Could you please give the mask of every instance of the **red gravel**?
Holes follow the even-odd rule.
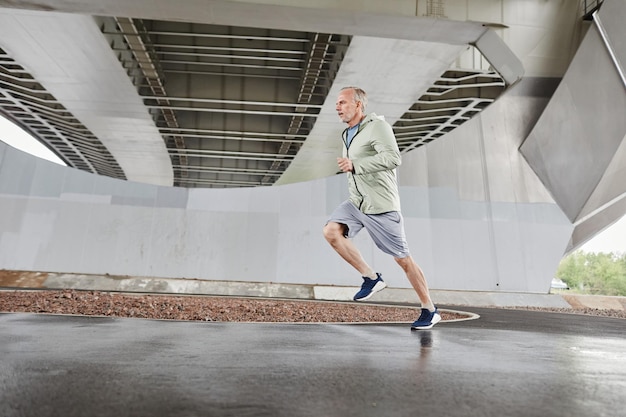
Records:
[[[420,314],[417,308],[385,306],[339,302],[263,299],[232,297],[194,296],[181,295],[125,294],[94,291],[50,290],[20,291],[0,291],[0,312],[21,312],[143,318],[152,319],[185,320],[223,322],[403,322],[411,323]],[[442,321],[470,317],[456,312],[441,311]]]
[[[415,320],[419,312],[418,307],[384,306],[360,303],[273,299],[216,296],[129,294],[112,292],[65,290],[0,290],[0,312],[21,312],[94,316],[129,317],[152,319],[185,320],[223,322],[316,322],[324,323],[362,322],[404,322],[409,323]],[[612,317],[626,319],[626,311],[586,308],[567,309],[553,308],[518,307],[518,309]],[[440,310],[443,321],[469,318],[470,315],[455,311]]]
[[[626,319],[626,310],[602,309],[585,307],[571,308],[572,309],[562,308],[526,307],[517,307],[513,309],[519,309],[535,311],[539,311],[559,313],[564,313],[577,314],[597,316],[619,318]]]

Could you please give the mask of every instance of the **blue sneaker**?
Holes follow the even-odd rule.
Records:
[[[419,317],[411,326],[411,330],[426,330],[432,328],[437,322],[441,321],[441,317],[436,307],[434,312],[430,312],[427,308],[422,308],[421,313]]]
[[[381,291],[388,285],[383,281],[380,273],[376,273],[378,279],[371,279],[367,277],[363,277],[364,281],[359,292],[352,298],[356,301],[364,301],[368,299],[377,292]]]

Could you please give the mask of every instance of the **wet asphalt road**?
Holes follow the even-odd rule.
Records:
[[[0,314],[0,416],[82,416],[274,416],[525,416],[625,416],[626,398],[626,319],[514,310],[462,308],[481,315],[479,320],[442,323],[427,331],[411,331],[407,325],[210,323],[41,315],[17,313]]]

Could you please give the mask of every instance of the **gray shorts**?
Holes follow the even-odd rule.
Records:
[[[404,258],[410,255],[408,246],[405,235],[403,218],[400,212],[394,211],[378,214],[366,214],[362,212],[348,200],[338,206],[331,215],[328,221],[346,225],[347,229],[345,236],[348,238],[353,238],[359,233],[362,228],[366,229],[376,245],[380,249],[384,252],[397,258]]]

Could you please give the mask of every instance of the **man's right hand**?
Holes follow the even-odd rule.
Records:
[[[340,170],[343,172],[353,172],[354,167],[352,161],[348,158],[337,158],[337,162]]]

